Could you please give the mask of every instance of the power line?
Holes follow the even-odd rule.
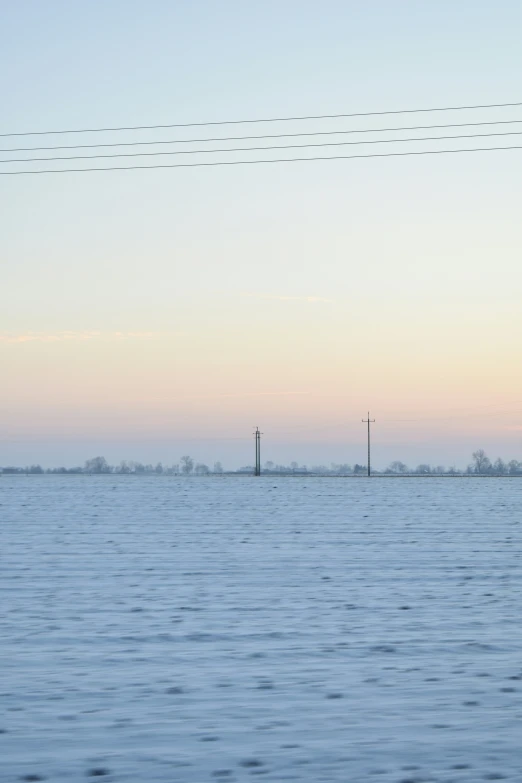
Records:
[[[0,176],[4,176],[61,173],[78,173],[112,171],[145,170],[199,167],[232,166],[255,164],[264,164],[340,160],[378,158],[449,154],[522,149],[522,145],[511,145],[511,146],[449,150],[430,150],[384,153],[377,153],[340,156],[275,159],[261,159],[234,161],[220,161],[170,164],[139,165],[116,167],[92,167],[76,169],[55,169],[7,171],[0,171]]]
[[[16,163],[79,160],[87,160],[159,156],[226,153],[249,151],[264,151],[313,148],[375,144],[400,143],[437,140],[483,138],[518,135],[522,135],[522,131],[510,131],[506,132],[495,132],[483,134],[465,134],[445,136],[418,137],[402,139],[386,139],[311,143],[296,145],[281,145],[246,147],[165,151],[122,153],[112,153],[108,154],[46,157],[5,159],[0,160],[0,164],[9,163]]]
[[[78,133],[112,132],[159,129],[230,125],[314,120],[333,119],[418,113],[485,109],[521,106],[522,102],[476,105],[466,105],[381,111],[318,115],[298,116],[216,121],[132,126],[75,129],[1,133],[0,137],[14,137],[44,135],[56,135]]]
[[[91,149],[136,146],[145,146],[165,144],[178,144],[201,143],[228,141],[257,140],[286,138],[307,137],[369,133],[397,132],[402,131],[440,129],[485,126],[491,126],[522,123],[522,120],[513,120],[425,125],[384,128],[375,128],[305,132],[284,134],[273,134],[187,139],[103,143],[97,144],[65,145],[16,148],[8,148],[0,149],[0,153],[86,149]]]
[[[501,416],[522,416],[522,411],[518,410],[516,411],[500,411],[496,413],[482,413],[464,414],[449,416],[428,417],[399,419],[384,419],[383,423],[412,422],[431,422],[467,419],[480,418],[491,418]]]

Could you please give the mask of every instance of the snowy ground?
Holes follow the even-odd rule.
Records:
[[[379,782],[522,780],[522,662],[521,479],[401,479],[255,478],[11,477],[0,477],[0,654],[0,780],[61,780],[70,783],[99,776],[108,781],[188,783],[247,781]]]

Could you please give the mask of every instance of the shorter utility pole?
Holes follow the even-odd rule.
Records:
[[[255,438],[255,471],[254,476],[261,476],[261,454],[260,450],[261,436],[261,432],[257,426],[254,434]]]
[[[375,423],[375,420],[371,420],[369,412],[368,413],[368,417],[365,421],[363,418],[362,422],[367,424],[367,445],[368,449],[367,466],[367,474],[369,478],[371,475],[371,448],[370,431],[370,427],[371,423]]]

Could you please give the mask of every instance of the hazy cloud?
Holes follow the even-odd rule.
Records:
[[[311,393],[307,391],[273,391],[271,392],[250,392],[228,393],[213,395],[197,395],[192,398],[201,399],[205,399],[209,398],[213,399],[218,397],[221,398],[238,398],[249,397],[272,396],[284,396],[307,395]]]
[[[250,293],[243,293],[242,296],[267,300],[288,301],[298,301],[312,303],[332,303],[334,300],[327,298],[315,296],[299,296],[277,295],[260,294]]]
[[[172,333],[146,331],[126,332],[122,331],[104,332],[95,330],[69,331],[65,330],[52,333],[30,331],[22,333],[4,332],[0,332],[0,342],[9,343],[42,342],[49,343],[71,341],[108,340],[149,339],[176,336]]]
[[[277,391],[255,392],[243,392],[204,394],[195,394],[169,397],[169,403],[174,402],[190,400],[209,400],[226,399],[230,398],[234,399],[238,399],[254,397],[277,397],[310,395],[313,392],[306,391]],[[158,403],[163,402],[163,399],[150,398],[147,403]]]

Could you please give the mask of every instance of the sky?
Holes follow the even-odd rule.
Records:
[[[184,453],[209,464],[218,459],[229,469],[253,463],[254,426],[262,428],[262,460],[315,464],[366,462],[366,411],[375,417],[373,463],[381,469],[392,460],[467,465],[474,449],[522,460],[522,231],[520,217],[521,148],[494,152],[232,166],[12,176],[0,176],[0,464],[74,465],[101,453],[111,462],[127,459],[176,463]],[[89,3],[0,0],[0,133],[15,133],[384,111],[522,102],[522,4],[517,0],[424,3],[420,0],[193,2],[94,0]],[[280,123],[182,128],[118,133],[2,137],[2,148],[186,139],[522,119],[522,106],[499,109]],[[522,145],[520,135],[503,138],[281,151],[275,157],[326,156],[426,148]],[[0,158],[96,153],[84,151],[1,153]],[[138,164],[210,159],[188,155],[137,159]],[[125,159],[90,165],[131,165],[136,159]],[[435,133],[417,130],[395,134],[398,138]],[[463,129],[463,133],[498,131],[499,127]],[[20,170],[24,164],[6,163],[0,171]],[[522,130],[522,125],[499,126],[501,132]],[[88,162],[52,163],[55,169]],[[246,147],[267,142],[226,142]]]

